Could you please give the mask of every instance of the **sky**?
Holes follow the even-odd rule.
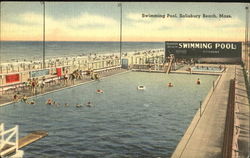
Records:
[[[122,2],[122,41],[150,41],[154,42],[171,41],[244,41],[245,37],[246,7],[248,3],[219,3],[175,2]],[[121,19],[120,8],[117,2],[45,2],[45,35],[46,41],[120,41],[120,24]],[[43,41],[43,6],[39,1],[35,2],[13,2],[1,1],[1,39],[7,41]],[[180,17],[180,13],[194,16],[199,14],[201,18],[191,17]],[[143,17],[143,15],[154,15],[157,17]],[[219,14],[230,15],[226,17],[219,17]],[[213,16],[209,18],[203,17],[204,14]],[[169,17],[166,15],[176,15],[176,17]]]

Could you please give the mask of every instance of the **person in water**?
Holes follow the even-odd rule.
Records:
[[[95,92],[100,93],[104,93],[104,91],[100,89],[99,89]]]
[[[85,105],[88,107],[92,107],[92,105],[90,101]]]
[[[35,101],[31,100],[30,102],[27,102],[27,104],[35,104]]]
[[[47,103],[48,105],[52,105],[53,102],[52,99],[49,98],[47,101]]]
[[[170,81],[168,84],[168,87],[173,87],[173,85]]]
[[[76,104],[77,109],[78,107],[82,107],[82,105],[78,104]]]
[[[22,101],[26,103],[28,98],[26,95],[23,95]]]
[[[198,78],[196,83],[199,85],[201,84],[200,79]]]

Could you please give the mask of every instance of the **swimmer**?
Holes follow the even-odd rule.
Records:
[[[48,99],[46,104],[51,105],[52,105],[53,102],[50,98]]]
[[[100,89],[99,89],[95,92],[100,93],[104,93],[104,91]]]
[[[85,105],[88,107],[92,107],[93,106],[90,101]]]
[[[22,101],[26,103],[28,98],[26,95],[23,95]]]
[[[78,107],[82,107],[82,105],[78,104],[76,104],[77,109]]]
[[[196,83],[199,85],[201,84],[199,83],[201,83],[199,78],[198,78]]]
[[[68,104],[66,102],[64,106],[68,106]]]
[[[168,84],[168,87],[173,87],[173,85],[170,81]]]
[[[31,101],[30,104],[35,104],[35,102],[33,101]]]
[[[31,100],[33,101],[27,102],[27,104],[35,104],[35,101]]]

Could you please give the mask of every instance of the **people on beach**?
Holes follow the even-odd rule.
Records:
[[[201,83],[200,79],[198,78],[196,82],[199,86]]]

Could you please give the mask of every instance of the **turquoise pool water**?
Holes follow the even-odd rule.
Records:
[[[0,122],[3,122],[7,128],[12,127],[17,124],[20,126],[20,136],[23,136],[32,131],[39,130],[46,130],[50,135],[24,148],[26,158],[60,157],[73,158],[77,157],[98,158],[102,157],[107,158],[121,158],[138,157],[142,158],[163,157],[170,157],[193,117],[199,107],[199,102],[204,99],[217,76],[197,75],[154,73],[130,72],[101,79],[100,83],[97,81],[75,87],[52,93],[43,96],[33,97],[37,104],[33,105],[26,104],[22,102],[2,107],[0,107]],[[48,98],[50,98],[61,104],[58,106],[44,105]],[[89,101],[93,102],[94,107],[87,107],[77,108],[76,104],[84,104]],[[137,90],[138,85],[145,85],[146,91],[140,91]],[[105,92],[101,94],[96,93],[96,89],[101,89]],[[201,85],[195,85],[198,77],[201,81]],[[169,82],[173,83],[174,87],[166,87]],[[67,102],[68,106],[64,106]]]

